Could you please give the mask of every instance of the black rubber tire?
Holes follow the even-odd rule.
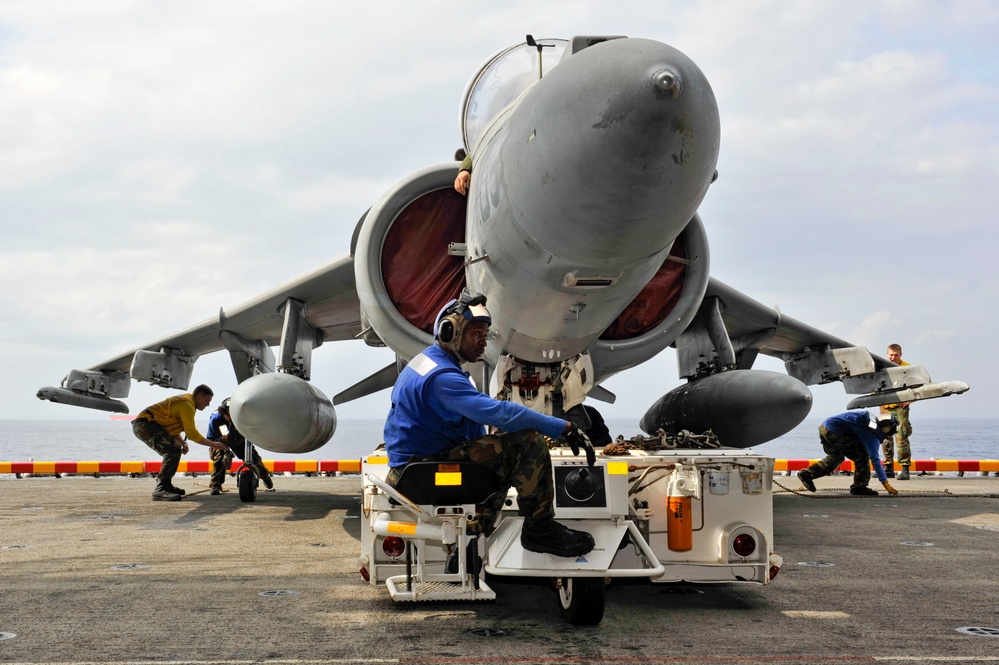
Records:
[[[603,618],[605,603],[605,586],[603,578],[578,577],[574,578],[561,578],[557,589],[561,614],[569,623],[579,626],[590,626],[599,624]]]
[[[256,475],[251,469],[243,468],[237,474],[237,484],[239,491],[239,495],[242,502],[255,502],[257,493],[257,480]]]

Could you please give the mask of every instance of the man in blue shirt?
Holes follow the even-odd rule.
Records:
[[[898,493],[889,482],[880,458],[881,443],[896,432],[897,422],[893,416],[883,416],[875,421],[867,411],[853,411],[830,417],[819,426],[819,435],[827,457],[798,472],[797,476],[807,490],[815,492],[814,479],[831,474],[848,457],[854,464],[854,480],[850,488],[850,494],[861,496],[877,496],[878,492],[868,487],[870,479],[872,461],[879,480],[890,495],[895,497]]]
[[[564,435],[574,452],[586,448],[588,460],[593,465],[593,450],[588,440],[572,423],[540,413],[515,403],[497,400],[480,392],[460,365],[464,362],[477,362],[485,352],[491,316],[485,307],[486,297],[464,289],[460,299],[449,302],[438,316],[434,331],[435,343],[413,358],[399,375],[392,392],[392,405],[383,431],[390,468],[386,481],[395,486],[405,465],[414,461],[472,461],[489,467],[497,477],[499,488],[479,509],[481,530],[488,535],[511,487],[517,492],[519,514],[525,518],[520,542],[526,550],[570,557],[583,555],[595,547],[592,534],[567,528],[554,520],[554,482],[551,461],[545,437],[556,438]],[[485,424],[497,428],[497,433],[486,435]]]
[[[233,459],[234,455],[255,468],[259,477],[267,489],[273,489],[273,483],[270,473],[254,447],[250,446],[251,460],[245,459],[246,451],[246,440],[238,431],[232,421],[230,411],[230,398],[226,397],[210,418],[207,431],[209,438],[220,440],[228,447],[224,450],[214,449],[210,451],[213,468],[210,484],[210,495],[222,495],[222,486],[225,480],[225,475]]]

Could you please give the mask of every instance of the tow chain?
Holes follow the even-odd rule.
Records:
[[[992,493],[970,494],[955,494],[946,489],[940,490],[924,490],[904,491],[900,490],[898,495],[892,496],[886,494],[873,497],[854,496],[842,489],[831,488],[827,490],[821,490],[817,493],[810,492],[803,488],[793,489],[785,486],[774,478],[773,484],[788,493],[812,499],[859,499],[890,498],[888,499],[937,497],[952,498],[999,498],[999,494]]]
[[[667,449],[720,448],[721,446],[717,436],[711,429],[700,435],[691,433],[687,430],[682,430],[676,434],[667,433],[664,429],[660,428],[656,435],[648,436],[637,435],[625,440],[624,435],[619,435],[614,442],[605,446],[600,454],[607,456],[614,456],[627,455],[630,450],[654,451]]]

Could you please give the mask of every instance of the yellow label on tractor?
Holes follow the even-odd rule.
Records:
[[[462,482],[462,477],[461,472],[442,472],[440,471],[435,474],[435,485],[440,486],[460,486]]]
[[[613,475],[628,475],[628,462],[608,462],[606,466],[608,474]]]

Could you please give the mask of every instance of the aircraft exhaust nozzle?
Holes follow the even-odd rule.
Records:
[[[732,370],[692,381],[667,393],[649,409],[640,422],[641,429],[651,435],[659,429],[674,433],[684,430],[699,434],[711,429],[724,447],[746,448],[764,443],[785,434],[802,422],[809,412],[812,404],[811,392],[804,383],[784,374],[762,370]]]
[[[252,443],[268,451],[294,454],[315,451],[331,439],[336,427],[336,417],[332,402],[320,391],[307,381],[293,375],[282,373],[268,373],[254,376],[240,383],[230,398],[230,413],[236,428]]]

